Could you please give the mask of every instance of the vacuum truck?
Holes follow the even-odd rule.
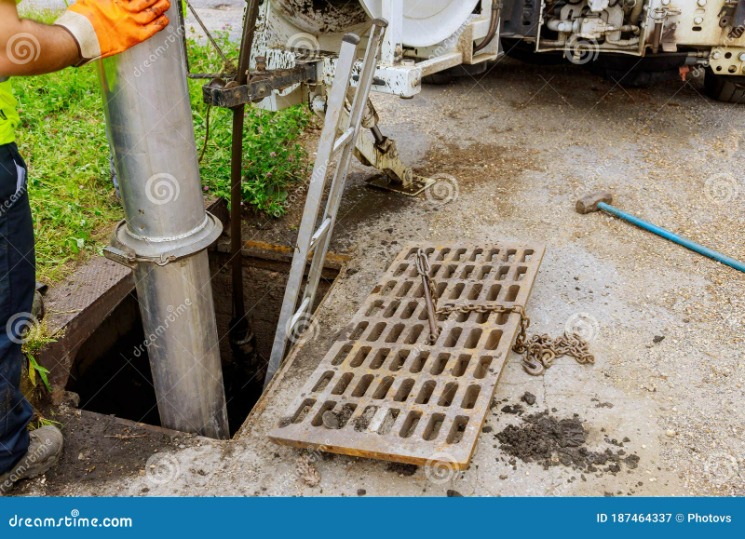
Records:
[[[273,68],[291,66],[298,55],[324,56],[329,78],[333,72],[333,57],[345,32],[362,33],[372,18],[385,18],[389,23],[374,89],[407,98],[417,94],[425,77],[434,75],[477,74],[503,54],[538,63],[568,62],[622,75],[624,82],[633,84],[668,76],[684,78],[699,75],[705,76],[705,89],[712,98],[732,103],[745,101],[745,0],[338,0],[264,0],[256,52]]]

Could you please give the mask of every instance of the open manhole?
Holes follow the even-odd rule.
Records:
[[[80,395],[80,408],[129,420],[160,426],[160,422],[149,361],[136,293],[132,290],[98,326],[80,347],[72,360],[66,390]],[[210,252],[210,263],[213,275],[213,292],[228,406],[231,436],[238,431],[261,394],[265,367],[269,357],[290,267],[290,250],[283,248],[267,245],[248,249],[244,254],[244,282],[248,315],[256,338],[257,352],[255,364],[239,364],[233,355],[227,335],[231,316],[231,284],[229,258],[221,249]],[[316,303],[320,303],[338,275],[341,267],[341,259],[334,259],[324,269]]]

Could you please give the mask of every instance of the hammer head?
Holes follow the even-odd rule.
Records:
[[[581,214],[586,214],[592,212],[598,211],[598,204],[601,202],[612,204],[613,198],[611,193],[606,191],[607,192],[599,192],[588,195],[578,200],[575,207],[577,212]]]

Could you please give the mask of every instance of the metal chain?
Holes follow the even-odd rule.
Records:
[[[467,304],[448,304],[438,307],[439,297],[435,280],[429,275],[430,269],[429,263],[423,250],[419,249],[417,253],[417,272],[427,284],[434,308],[433,312],[437,316],[447,317],[454,313],[463,314],[477,313],[482,314],[490,313],[509,314],[516,313],[520,315],[520,328],[513,347],[514,352],[523,356],[523,368],[529,374],[535,376],[541,375],[545,370],[551,366],[557,357],[566,356],[572,357],[580,364],[594,364],[595,360],[594,355],[589,352],[589,343],[578,334],[565,332],[562,336],[555,338],[546,334],[527,336],[527,330],[531,322],[522,305],[515,305],[508,307],[501,305]],[[440,334],[430,334],[430,341],[433,345]],[[432,326],[436,326],[437,320],[431,320]]]

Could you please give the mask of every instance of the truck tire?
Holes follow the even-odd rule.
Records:
[[[707,95],[716,100],[723,102],[737,104],[745,104],[745,77],[738,77],[717,75],[710,70],[706,70],[704,85]]]

